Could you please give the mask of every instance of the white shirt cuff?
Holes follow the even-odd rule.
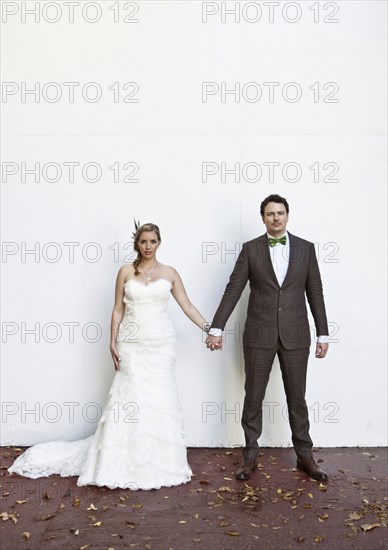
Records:
[[[317,343],[329,343],[329,336],[327,335],[321,335],[317,337]]]

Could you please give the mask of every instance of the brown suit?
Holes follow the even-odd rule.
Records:
[[[308,413],[305,398],[306,375],[307,363],[311,341],[306,305],[306,295],[308,300],[318,335],[328,335],[328,328],[320,274],[313,244],[289,233],[290,253],[288,270],[283,285],[279,286],[271,261],[267,233],[244,244],[212,323],[212,328],[224,328],[249,279],[251,290],[243,338],[246,378],[244,408],[242,422],[245,434],[246,444],[243,455],[247,458],[254,458],[258,452],[257,440],[262,431],[262,404],[274,357],[278,353],[286,395],[294,446],[298,456],[304,457],[311,456],[312,442],[309,435]],[[289,249],[285,246],[284,253]]]

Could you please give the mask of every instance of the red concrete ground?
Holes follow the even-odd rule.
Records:
[[[48,549],[85,550],[118,550],[132,548],[142,550],[248,550],[253,549],[274,550],[326,548],[332,550],[362,549],[375,550],[387,548],[387,448],[343,448],[317,449],[314,454],[315,458],[330,475],[329,484],[323,485],[309,479],[307,475],[295,470],[295,456],[292,449],[261,449],[259,468],[247,483],[235,481],[233,473],[240,459],[240,451],[235,449],[189,449],[189,461],[195,475],[190,483],[178,487],[147,491],[112,490],[94,487],[77,488],[75,478],[61,478],[57,476],[36,480],[9,475],[6,469],[23,449],[1,448],[1,550],[44,550]]]

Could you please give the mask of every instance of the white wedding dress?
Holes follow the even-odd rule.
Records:
[[[192,472],[188,464],[183,427],[183,417],[175,380],[175,332],[166,311],[172,283],[162,278],[146,285],[136,279],[130,279],[124,286],[125,313],[119,329],[117,348],[121,359],[120,370],[116,372],[106,404],[94,435],[74,442],[53,441],[32,446],[15,461],[8,471],[24,476],[35,478],[57,474],[64,476],[78,476],[77,485],[95,485],[113,488],[146,489],[157,489],[163,486],[173,486],[189,482]]]

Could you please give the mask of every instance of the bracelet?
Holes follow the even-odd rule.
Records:
[[[208,323],[203,326],[203,331],[207,333],[209,333],[211,327],[210,323]]]

